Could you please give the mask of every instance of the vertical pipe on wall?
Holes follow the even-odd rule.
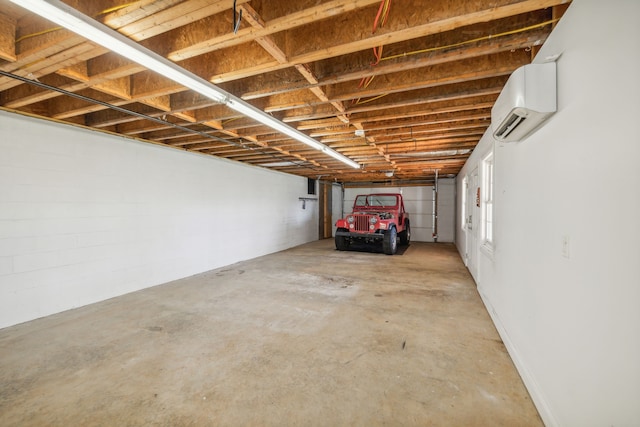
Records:
[[[341,214],[340,218],[344,218],[345,214],[344,210],[345,192],[345,188],[343,183],[340,184],[341,188]]]
[[[432,225],[433,223],[432,232],[432,236],[435,243],[438,239],[438,232],[437,225],[438,219],[437,210],[438,204],[437,206],[438,188],[438,168],[435,171],[435,178],[433,190],[434,191],[433,204],[433,218]]]

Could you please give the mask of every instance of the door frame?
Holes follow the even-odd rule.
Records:
[[[466,193],[465,225],[464,229],[465,233],[465,264],[470,272],[474,279],[477,279],[478,249],[478,235],[480,208],[479,204],[480,190],[478,168],[476,167],[466,177],[467,188],[465,189]]]
[[[319,229],[319,240],[331,238],[333,233],[332,212],[332,184],[324,181],[318,181],[319,185],[318,195],[319,199],[318,207],[319,207],[318,223]]]

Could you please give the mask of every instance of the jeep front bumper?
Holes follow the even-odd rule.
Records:
[[[364,239],[383,239],[385,230],[381,230],[379,229],[372,233],[353,232],[338,230],[334,233],[336,237],[344,237]]]

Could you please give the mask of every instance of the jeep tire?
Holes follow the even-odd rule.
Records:
[[[395,227],[391,227],[384,235],[383,240],[383,250],[385,254],[390,255],[394,255],[397,250],[397,232]]]
[[[348,250],[350,246],[350,240],[348,237],[335,235],[335,245],[337,250],[342,251]],[[341,231],[344,229],[340,229],[337,231]]]
[[[400,243],[403,245],[409,245],[410,243],[411,232],[410,229],[410,224],[408,221],[405,223],[405,227],[404,231],[400,232],[399,235],[400,239]]]

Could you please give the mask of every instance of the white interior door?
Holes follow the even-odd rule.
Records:
[[[470,174],[467,179],[466,198],[466,209],[465,228],[466,238],[465,263],[470,272],[475,279],[477,275],[477,243],[479,223],[479,196],[478,171],[476,167]]]

